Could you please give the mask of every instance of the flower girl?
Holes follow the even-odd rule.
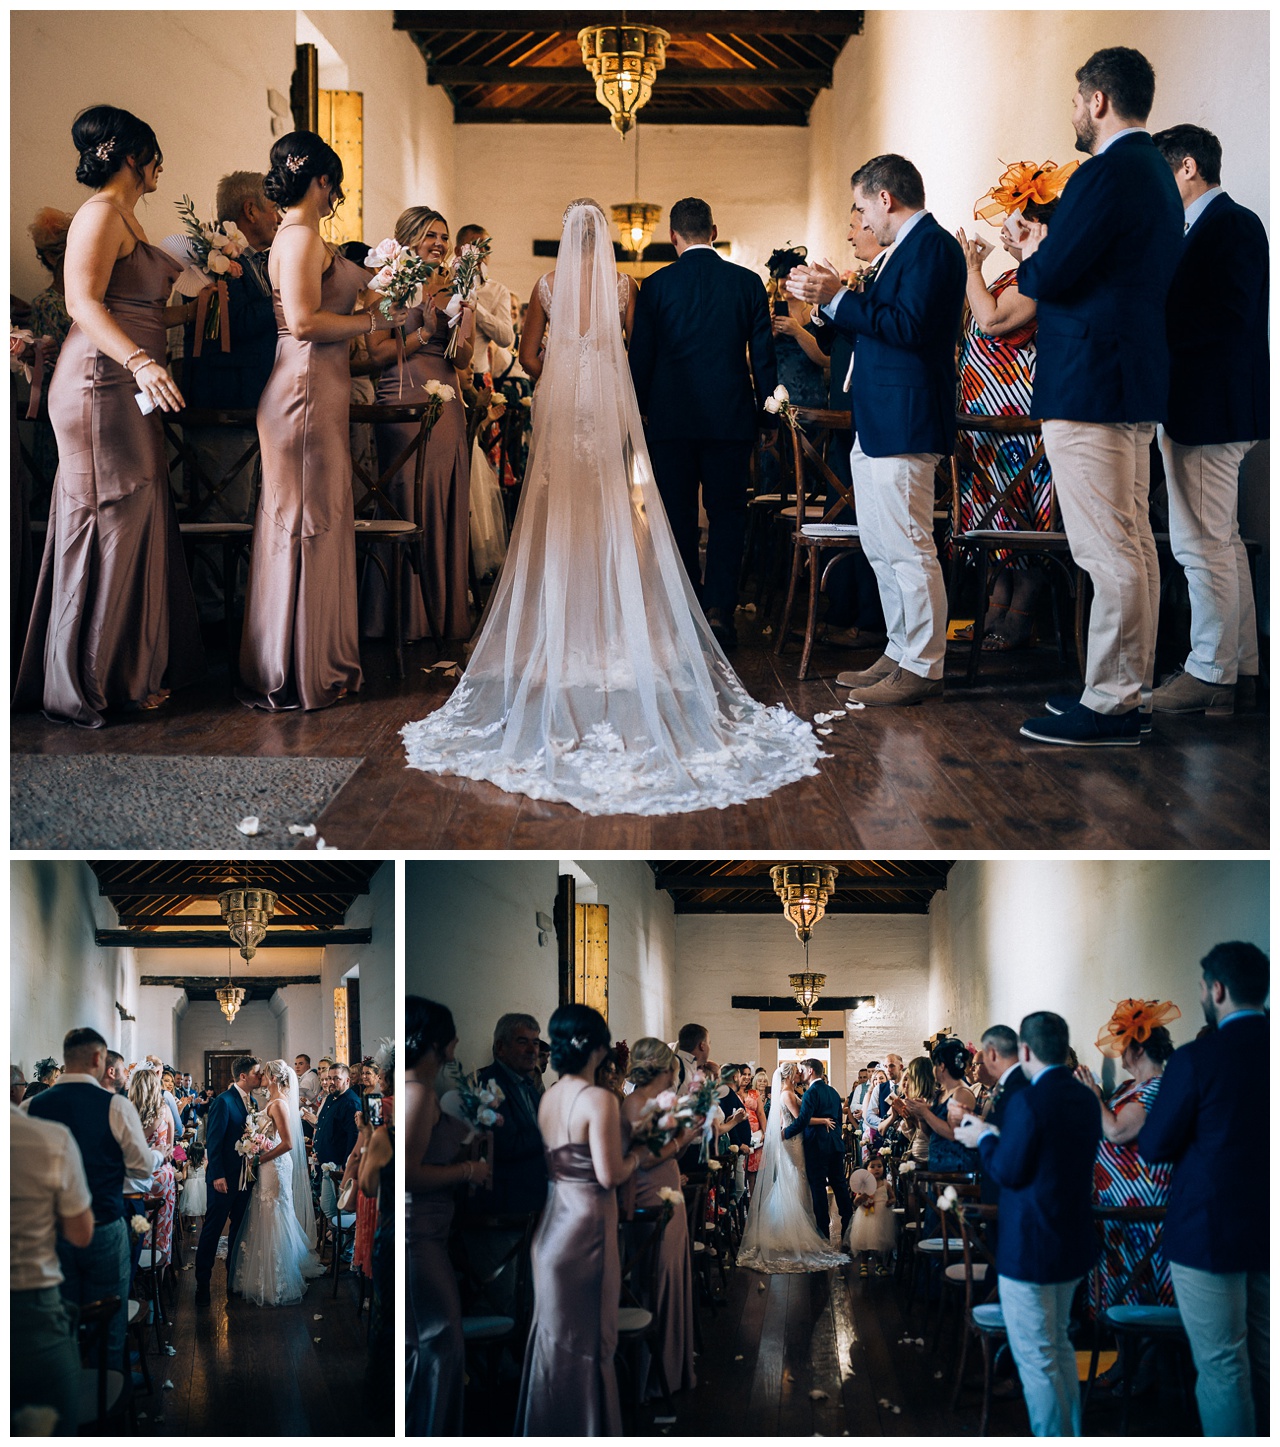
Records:
[[[862,1257],[859,1276],[868,1276],[867,1254],[874,1253],[877,1257],[875,1271],[880,1277],[887,1274],[886,1258],[893,1248],[895,1237],[895,1222],[891,1209],[895,1199],[893,1189],[886,1179],[884,1160],[878,1155],[872,1155],[865,1170],[855,1172],[850,1181],[856,1208],[848,1229],[847,1244],[852,1258]]]
[[[206,1190],[204,1148],[194,1144],[190,1149],[189,1163],[180,1201],[180,1213],[183,1217],[202,1218],[206,1211]]]

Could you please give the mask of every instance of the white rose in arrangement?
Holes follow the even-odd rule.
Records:
[[[767,413],[774,414],[778,414],[780,407],[780,400],[775,396],[771,396],[764,401],[764,409]]]
[[[228,274],[232,267],[232,262],[223,251],[211,248],[205,262],[205,268],[212,275],[219,276]]]
[[[130,1220],[130,1230],[136,1235],[140,1237],[145,1235],[149,1232],[150,1228],[149,1222],[146,1216],[142,1215],[133,1215]]]
[[[381,291],[392,282],[395,274],[393,268],[389,266],[383,266],[372,279],[369,285],[371,289]]]
[[[680,1190],[670,1187],[664,1187],[659,1190],[658,1195],[661,1200],[670,1204],[674,1207],[683,1205],[683,1196]]]
[[[787,389],[784,385],[780,384],[774,388],[773,396],[779,403],[789,401],[789,393]]]
[[[370,251],[366,258],[366,266],[377,267],[398,257],[401,250],[399,244],[392,238],[388,238],[380,242],[377,247]]]
[[[717,1172],[723,1168],[718,1160],[709,1160],[707,1163],[709,1170]]]
[[[231,221],[224,221],[221,226],[228,243],[225,249],[234,249],[232,254],[237,255],[248,247],[247,236]]]

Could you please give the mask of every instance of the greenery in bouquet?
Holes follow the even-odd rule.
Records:
[[[457,1087],[440,1098],[440,1108],[443,1113],[461,1121],[469,1127],[470,1133],[464,1144],[469,1143],[476,1135],[489,1131],[502,1124],[503,1119],[498,1110],[506,1095],[496,1081],[481,1082],[473,1074],[462,1076]]]
[[[451,359],[456,355],[464,306],[475,301],[481,286],[487,279],[486,263],[491,251],[492,243],[491,238],[483,236],[461,248],[454,267],[452,293],[445,310],[451,333],[445,353]]]
[[[378,307],[388,319],[396,308],[411,308],[422,306],[426,283],[438,268],[424,261],[412,248],[404,246],[388,237],[367,253],[364,265],[376,272],[367,286],[382,297]]]

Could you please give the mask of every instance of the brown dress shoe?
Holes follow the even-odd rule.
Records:
[[[1183,670],[1168,677],[1153,692],[1154,711],[1174,714],[1203,713],[1208,717],[1230,717],[1234,713],[1236,685],[1209,684]]]
[[[887,636],[884,631],[876,632],[854,627],[845,628],[828,628],[819,640],[826,646],[851,650],[868,650],[875,648],[883,650],[887,641]]]
[[[895,666],[892,672],[870,686],[853,691],[847,702],[868,707],[884,707],[913,705],[933,697],[941,697],[943,693],[943,679],[930,680]]]
[[[837,685],[856,689],[867,687],[888,676],[898,668],[898,664],[885,654],[865,670],[840,672],[836,677]]]

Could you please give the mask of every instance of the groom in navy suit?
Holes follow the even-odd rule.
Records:
[[[670,208],[670,235],[678,260],[647,279],[639,292],[629,349],[630,367],[657,485],[682,560],[717,640],[726,648],[737,643],[734,619],[746,529],[749,464],[764,403],[777,383],[777,365],[767,294],[756,273],[721,258],[714,248],[717,231],[707,202],[685,197]],[[699,558],[699,487],[709,522],[704,581]]]
[[[205,1220],[198,1243],[195,1263],[196,1305],[210,1302],[210,1283],[219,1240],[225,1225],[229,1224],[227,1267],[230,1274],[235,1243],[249,1199],[251,1186],[240,1190],[242,1158],[234,1148],[241,1138],[249,1112],[254,1107],[249,1093],[262,1084],[259,1062],[251,1057],[243,1057],[233,1063],[233,1084],[213,1101],[209,1108],[206,1131],[206,1179],[208,1186]]]
[[[916,167],[903,156],[888,154],[867,161],[852,177],[854,208],[887,250],[877,265],[873,284],[858,293],[843,289],[833,267],[795,268],[787,284],[792,294],[819,307],[830,322],[852,336],[854,344],[850,404],[856,428],[851,463],[861,542],[879,584],[888,637],[885,654],[865,672],[840,677],[855,689],[849,700],[866,706],[899,706],[941,695],[946,638],[946,593],[933,537],[934,477],[938,461],[952,451],[956,432],[955,347],[965,298],[966,266],[960,244],[925,210],[924,184]]]
[[[806,1087],[798,1117],[782,1131],[784,1139],[790,1139],[803,1131],[803,1147],[806,1175],[811,1191],[816,1226],[825,1241],[829,1238],[828,1184],[834,1193],[841,1220],[842,1241],[854,1211],[844,1168],[844,1146],[839,1124],[842,1118],[842,1101],[838,1094],[823,1078],[823,1064],[812,1057],[800,1063],[799,1070]],[[836,1127],[812,1125],[814,1116],[834,1120]]]

